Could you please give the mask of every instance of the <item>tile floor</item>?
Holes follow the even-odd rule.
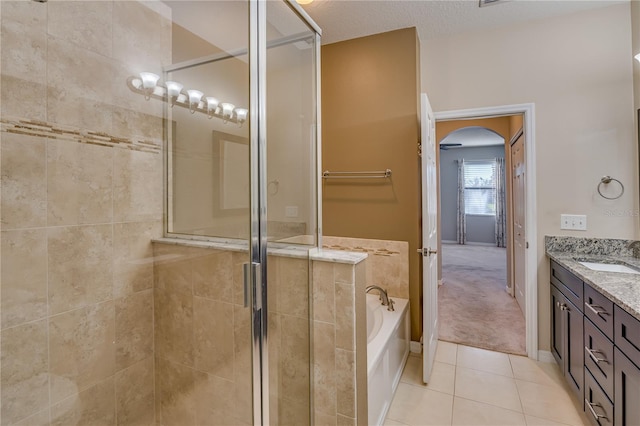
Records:
[[[572,397],[556,364],[538,362],[522,357],[439,341],[431,381],[427,386],[422,384],[422,357],[410,355],[384,425],[491,425],[529,425],[589,425],[588,421],[578,406],[577,398]]]

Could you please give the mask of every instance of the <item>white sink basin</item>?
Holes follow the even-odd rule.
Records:
[[[640,274],[640,272],[634,269],[624,265],[616,264],[599,263],[591,262],[577,262],[588,268],[596,271],[609,272],[627,273],[636,274]]]

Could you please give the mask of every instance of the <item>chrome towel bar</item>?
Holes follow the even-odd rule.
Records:
[[[390,178],[392,174],[391,169],[387,169],[382,171],[362,171],[358,172],[344,171],[333,171],[325,170],[322,174],[323,179],[367,179]]]

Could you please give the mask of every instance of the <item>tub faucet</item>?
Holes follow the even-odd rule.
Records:
[[[372,290],[378,290],[380,299],[382,302],[382,306],[387,306],[387,310],[390,311],[394,311],[394,306],[393,308],[394,301],[388,297],[387,291],[378,286],[374,285],[369,285],[371,286],[366,287],[366,293],[368,293]]]
[[[636,240],[637,241],[631,241],[627,246],[628,249],[632,249],[633,251],[633,257],[636,258],[640,258],[640,241]]]

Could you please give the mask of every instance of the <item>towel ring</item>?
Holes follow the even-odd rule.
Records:
[[[602,177],[600,182],[597,187],[597,190],[600,196],[606,199],[612,200],[620,198],[624,193],[624,186],[620,180],[613,178],[612,177],[607,175]],[[620,192],[621,193],[616,196],[612,197],[605,196],[601,191],[601,186],[604,184],[608,184],[612,182],[613,181],[617,182],[620,186]]]

